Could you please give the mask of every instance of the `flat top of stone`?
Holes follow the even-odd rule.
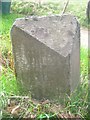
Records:
[[[24,31],[44,44],[45,44],[50,48],[54,50],[60,54],[63,54],[61,55],[66,56],[71,52],[74,39],[76,33],[78,29],[78,23],[75,17],[71,15],[62,15],[64,16],[54,15],[56,16],[52,16],[34,17],[36,16],[26,18],[22,18],[18,19],[15,21],[14,26],[18,27],[19,28]]]

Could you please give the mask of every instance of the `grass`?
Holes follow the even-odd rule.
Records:
[[[72,95],[68,98],[68,102],[66,102],[66,107],[67,111],[69,111],[73,113],[74,114],[78,114],[83,118],[85,116],[87,116],[88,100],[88,92],[89,94],[88,87],[88,50],[85,48],[81,48],[80,54],[81,52],[80,56],[80,60],[81,72],[81,85],[76,89],[77,90],[73,92],[75,93],[71,94]]]
[[[3,68],[2,76],[0,78],[1,86],[0,87],[0,91],[2,91],[2,90],[7,92],[8,96],[9,94],[14,95],[14,94],[17,95],[18,94],[18,90],[15,76],[13,70],[11,70],[8,66],[7,70],[6,68]]]
[[[7,54],[8,51],[11,51],[11,45],[10,34],[10,30],[12,26],[12,25],[16,18],[21,17],[23,16],[19,14],[20,15],[16,14],[12,14],[8,15],[3,15],[2,18],[0,26],[3,26],[1,27],[0,28],[1,28],[0,32],[1,31],[0,39],[1,37],[0,44],[0,48],[3,54]]]
[[[47,3],[49,4],[45,3],[41,5],[36,4],[38,3],[34,3],[32,2],[33,3],[23,2],[14,2],[12,5],[12,11],[15,11],[13,12],[22,14],[31,15],[40,15],[38,16],[45,15],[60,14],[62,13],[66,0],[65,1],[61,0],[61,2],[57,2],[59,1],[52,3],[54,2],[51,2]],[[87,2],[88,1],[84,0],[82,2],[79,0],[70,0],[69,4],[67,8],[66,13],[70,13],[76,16],[81,25],[81,26],[88,27],[88,21],[86,17],[86,12]]]
[[[0,94],[1,98],[0,100],[1,104],[0,105],[3,103],[4,106],[5,104],[5,102],[3,102],[6,98],[7,100],[6,96],[11,95],[19,95],[19,91],[18,89],[16,80],[15,75],[13,64],[13,60],[11,43],[10,36],[10,30],[12,26],[12,25],[16,18],[25,16],[19,13],[29,14],[40,15],[56,14],[60,13],[60,8],[62,11],[63,6],[63,2],[61,6],[59,4],[55,4],[49,3],[48,6],[46,4],[42,6],[38,6],[36,4],[36,8],[33,9],[35,9],[38,7],[38,10],[34,11],[30,9],[28,10],[24,10],[27,8],[23,7],[21,9],[20,5],[21,7],[23,3],[17,3],[19,4],[14,3],[12,6],[12,9],[14,12],[8,15],[3,15],[2,18],[2,23],[0,20],[0,39],[1,37],[0,44],[0,48],[2,55],[4,63],[5,61],[5,66],[3,63],[3,67],[2,74],[0,77]],[[81,84],[71,96],[67,98],[67,99],[65,102],[65,111],[67,111],[67,112],[80,115],[82,118],[86,116],[87,116],[88,98],[88,50],[84,48],[81,48],[81,56],[80,54],[81,60],[80,59],[81,67]],[[86,20],[85,16],[85,12],[84,7],[85,9],[85,3],[82,4],[84,4],[80,9],[78,4],[78,10],[74,4],[73,5],[72,7],[71,3],[67,10],[67,12],[72,11],[72,13],[76,15],[82,26],[86,26],[87,28],[87,22],[84,20]],[[38,115],[39,118],[42,118],[46,116],[53,116],[48,114],[44,112],[39,111],[41,112]],[[34,4],[32,2],[32,9]],[[29,5],[27,4],[26,4],[27,6]],[[83,10],[83,11],[80,10],[84,9]],[[1,106],[2,108],[4,107],[2,106]],[[77,12],[80,11],[79,13]]]
[[[72,3],[68,6],[68,7],[67,11],[71,13],[76,16],[77,16],[78,21],[80,22],[81,26],[86,27],[88,27],[88,19],[86,17],[86,10],[87,2],[88,1],[84,2],[81,4],[80,4],[77,2],[74,3],[76,4]]]

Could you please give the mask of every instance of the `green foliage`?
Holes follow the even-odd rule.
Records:
[[[88,91],[89,93],[88,88],[88,80],[83,80],[83,81],[80,86],[76,89],[77,90],[73,92],[75,93],[72,93],[70,97],[68,97],[66,104],[66,109],[65,107],[66,111],[73,113],[73,114],[81,116],[83,118],[87,115],[88,111],[87,112],[88,104]]]
[[[1,84],[0,87],[0,91],[3,91],[1,90],[5,91],[9,96],[9,94],[13,95],[14,94],[18,94],[18,90],[15,76],[13,71],[8,67],[9,68],[3,68],[3,71],[1,77],[0,75],[0,80]]]
[[[3,15],[0,23],[0,27],[1,31],[0,38],[1,39],[0,42],[0,51],[2,51],[2,54],[5,59],[8,53],[8,51],[11,51],[11,43],[10,36],[10,32],[12,25],[16,18],[21,17],[22,17],[22,15],[16,14],[11,14],[7,15]]]
[[[80,4],[80,3],[76,1],[74,4],[74,2],[70,3],[68,7],[67,12],[69,12],[77,17],[78,20],[82,26],[87,27],[88,27],[88,20],[86,16],[86,9],[87,3],[88,2],[84,1]]]
[[[86,80],[87,78],[88,80],[87,76],[88,78],[88,49],[84,48],[81,48],[81,55],[79,56],[81,56],[80,60],[81,70],[81,77]]]
[[[75,93],[70,94],[72,95],[66,99],[66,111],[73,113],[73,114],[81,116],[83,119],[86,115],[87,117],[88,112],[88,110],[87,112],[89,102],[88,99],[89,90],[88,89],[88,49],[84,48],[81,48],[80,54],[80,58],[81,72],[80,71],[81,75],[81,83],[74,92]]]
[[[65,1],[58,1],[56,2],[52,3],[54,2],[52,2],[41,4],[36,3],[32,2],[14,2],[13,1],[12,6],[11,8],[14,13],[18,13],[28,15],[39,15],[39,16],[43,15],[47,15],[51,14],[49,15],[56,14],[62,14],[63,9],[65,4]],[[82,26],[86,27],[90,26],[88,23],[88,19],[86,17],[86,12],[87,2],[88,1],[84,0],[82,2],[79,0],[72,0],[74,1],[70,1],[66,11],[66,13],[70,13],[76,16],[78,20]]]
[[[5,61],[5,65],[3,67],[2,73],[0,77],[0,82],[3,84],[0,84],[0,91],[2,91],[12,94],[17,94],[18,92],[16,83],[16,79],[14,73],[14,71],[10,68],[9,63],[10,62],[9,59],[10,56],[8,56],[9,52],[11,52],[11,45],[10,34],[10,30],[12,26],[12,25],[16,18],[21,17],[23,16],[21,15],[15,14],[12,14],[8,15],[3,15],[2,17],[2,21],[1,23],[3,24],[0,24],[0,29],[2,26],[1,32],[2,34],[0,36],[1,40],[0,41],[0,51],[2,55],[3,60]]]
[[[22,17],[22,15],[18,14],[16,14],[12,13],[14,14],[3,15],[2,18],[2,34],[9,34],[11,27],[14,22],[16,18]]]
[[[60,9],[64,8],[63,7],[63,5],[60,5],[57,3],[52,4],[54,3],[48,3],[47,5],[47,3],[42,5],[36,4],[38,3],[28,2],[17,2],[19,3],[15,2],[13,4],[12,2],[12,7],[11,8],[14,13],[17,13],[29,15],[42,15],[55,14],[59,14],[60,13]]]

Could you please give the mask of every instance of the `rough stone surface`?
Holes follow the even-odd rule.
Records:
[[[78,23],[75,17],[71,15],[63,15],[62,17],[60,16],[37,17],[33,17],[17,19],[14,24],[11,31],[11,35],[13,48],[13,52],[14,56],[17,79],[20,83],[20,85],[24,87],[26,91],[31,91],[31,93],[32,97],[40,100],[44,98],[52,100],[59,100],[60,97],[66,94],[70,94],[75,89],[78,84],[80,80],[80,51],[80,28]]]

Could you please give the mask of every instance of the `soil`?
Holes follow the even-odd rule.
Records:
[[[46,114],[51,114],[52,117],[50,118],[54,118],[54,117],[58,119],[62,119],[60,118],[67,119],[74,118],[78,120],[80,119],[80,116],[71,114],[70,112],[64,111],[64,107],[60,105],[53,103],[52,103],[48,100],[44,100],[40,101],[32,100],[27,96],[24,97],[23,95],[23,97],[19,96],[12,96],[8,98],[8,101],[6,106],[3,111],[4,115],[4,117],[5,117],[9,116],[7,117],[18,118],[23,118],[27,119],[27,118],[31,119],[35,119],[39,116],[37,115]],[[57,113],[56,115],[54,114]],[[47,116],[46,117],[47,119]]]
[[[80,30],[81,34],[81,35],[80,38],[81,36],[80,43],[81,47],[88,48],[88,34],[89,30],[86,28],[81,28],[81,32]]]

